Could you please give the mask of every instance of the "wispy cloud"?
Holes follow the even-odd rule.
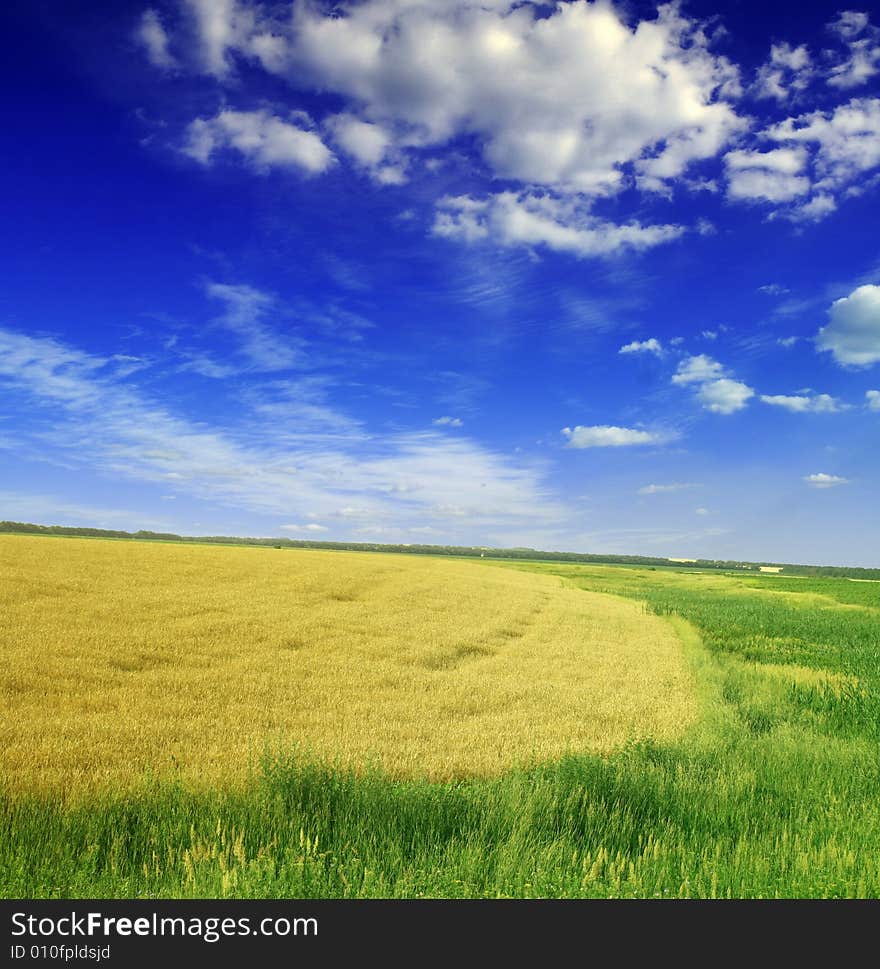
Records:
[[[39,524],[59,524],[77,526],[128,530],[143,528],[158,530],[168,530],[173,527],[173,522],[165,518],[158,518],[141,510],[99,506],[79,503],[49,494],[28,494],[7,490],[0,490],[0,519],[31,522]]]
[[[171,70],[177,66],[177,61],[171,53],[169,47],[169,39],[158,13],[152,9],[147,9],[142,16],[135,33],[135,39],[143,46],[148,58],[153,65],[163,70]]]
[[[240,350],[248,360],[252,368],[267,372],[291,369],[303,361],[304,351],[304,341],[288,333],[283,336],[267,323],[268,315],[278,307],[276,297],[247,285],[209,282],[204,285],[207,296],[225,303],[225,311],[213,321],[238,336],[240,340]]]
[[[638,494],[643,495],[649,495],[676,492],[684,490],[688,490],[701,487],[699,484],[686,482],[682,483],[673,482],[665,484],[649,484],[638,489]]]
[[[282,530],[297,533],[318,533],[327,532],[329,529],[325,526],[315,523],[309,523],[305,524],[283,524],[278,527]]]
[[[51,420],[17,427],[13,438],[22,446],[36,435],[67,461],[118,478],[146,481],[218,504],[301,521],[354,521],[340,512],[357,507],[359,527],[385,523],[399,528],[437,526],[448,539],[474,539],[492,528],[515,542],[517,530],[564,520],[567,512],[545,485],[541,466],[516,463],[470,440],[433,431],[402,432],[380,437],[363,432],[356,424],[341,425],[338,411],[309,401],[309,393],[293,391],[273,402],[262,395],[237,424],[218,427],[181,417],[116,376],[105,360],[50,339],[30,337],[0,329],[0,383],[9,394],[18,395],[20,413],[33,409]],[[279,407],[286,407],[289,423],[301,422],[304,432],[279,433]],[[448,513],[450,508],[462,509],[461,519]]]
[[[770,283],[758,287],[758,292],[766,295],[775,296],[781,296],[790,292],[789,288],[777,283]]]

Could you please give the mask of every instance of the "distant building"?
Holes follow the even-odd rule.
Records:
[[[760,566],[759,568],[760,572],[765,573],[780,573],[783,571],[783,567]]]

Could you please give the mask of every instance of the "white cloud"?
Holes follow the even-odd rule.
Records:
[[[802,204],[797,205],[782,213],[783,217],[793,222],[815,222],[820,221],[837,210],[837,203],[831,195],[819,194]]]
[[[235,419],[212,424],[207,417],[197,423],[173,413],[170,403],[154,400],[116,374],[110,360],[76,350],[52,339],[30,337],[0,328],[0,383],[23,418],[17,422],[12,447],[56,455],[67,466],[80,466],[113,479],[155,482],[166,494],[170,481],[178,495],[302,522],[312,516],[319,521],[335,520],[340,509],[358,507],[375,523],[391,522],[400,527],[438,525],[448,540],[470,545],[476,537],[498,533],[510,544],[536,527],[561,523],[568,513],[544,484],[542,467],[505,457],[464,438],[431,431],[390,434],[385,436],[339,434],[338,414],[331,410],[311,412],[308,434],[300,434],[272,411],[270,395],[279,393],[271,384],[260,387],[268,413],[255,406]],[[438,510],[445,506],[463,509],[466,514],[453,524]],[[324,424],[327,435],[310,432]]]
[[[829,309],[829,324],[820,330],[816,338],[816,344],[820,351],[830,352],[837,363],[846,366],[867,367],[880,361],[880,286],[868,284],[857,288],[849,296],[836,300]]]
[[[438,202],[433,230],[436,235],[468,242],[489,239],[496,244],[507,247],[543,245],[552,250],[582,257],[611,255],[624,250],[642,250],[667,242],[681,235],[684,229],[674,225],[645,226],[637,222],[618,224],[603,220],[591,214],[587,205],[574,199],[527,193],[503,192],[481,199],[462,197],[445,197]]]
[[[329,530],[327,527],[316,523],[309,523],[304,525],[300,524],[286,524],[279,526],[282,530],[294,532],[303,532],[316,533],[325,532]]]
[[[638,489],[638,494],[643,495],[651,495],[655,494],[675,492],[683,490],[688,490],[700,487],[697,483],[685,483],[651,484],[642,487]]]
[[[815,473],[805,476],[803,479],[809,486],[820,489],[826,489],[850,483],[847,478],[825,473]]]
[[[239,111],[223,109],[214,118],[193,120],[188,127],[183,153],[205,165],[209,165],[217,152],[223,149],[233,149],[239,153],[259,171],[274,168],[293,168],[306,175],[315,175],[328,169],[335,161],[333,154],[316,134],[274,116],[265,110]]]
[[[835,413],[845,409],[836,399],[826,393],[816,395],[761,395],[760,400],[767,404],[783,408],[795,413]]]
[[[796,336],[790,336],[784,337],[777,338],[777,345],[781,346],[787,349],[792,347],[798,342],[800,338]]]
[[[713,412],[727,415],[743,409],[755,393],[753,389],[744,383],[725,376],[725,369],[719,362],[704,354],[689,357],[680,362],[677,371],[672,378],[673,383],[682,386],[697,385],[697,398],[704,408]]]
[[[365,0],[329,5],[314,3],[253,4],[237,0],[185,0],[194,39],[187,63],[240,91],[244,74],[235,67],[261,68],[286,82],[293,91],[321,92],[345,103],[321,121],[336,147],[384,184],[401,184],[420,160],[426,169],[439,163],[438,153],[466,139],[477,148],[487,176],[515,183],[513,192],[485,200],[496,216],[476,229],[472,213],[439,211],[434,229],[440,234],[469,241],[492,234],[501,245],[543,245],[583,257],[660,244],[681,233],[680,227],[614,223],[589,215],[589,201],[630,188],[669,196],[673,184],[709,187],[714,183],[689,171],[694,164],[714,157],[751,122],[737,114],[735,102],[741,91],[737,67],[712,49],[715,33],[682,14],[677,3],[662,4],[651,18],[629,25],[609,2],[563,2],[552,8],[509,0]],[[308,172],[324,172],[333,158],[315,133],[262,112],[228,111],[190,123],[186,152],[206,165],[220,147],[233,147],[256,167],[293,166]],[[534,199],[542,193],[556,199],[578,199],[579,212],[538,215]]]
[[[288,335],[283,338],[267,324],[266,317],[277,305],[273,296],[249,286],[210,282],[205,285],[206,295],[226,303],[225,312],[213,321],[237,335],[241,341],[241,351],[249,361],[251,369],[267,372],[291,369],[303,362],[303,343]],[[205,375],[212,376],[209,370]]]
[[[845,40],[850,40],[854,38],[866,28],[869,23],[869,16],[863,12],[851,11],[839,12],[837,20],[828,25],[828,29],[837,34]]]
[[[761,136],[785,145],[794,150],[799,146],[809,150],[810,180],[813,197],[805,206],[791,213],[798,219],[820,219],[833,210],[835,199],[841,193],[857,194],[860,190],[859,182],[867,172],[880,165],[880,99],[854,99],[830,112],[818,111],[785,120],[766,129]]]
[[[767,295],[773,296],[780,295],[784,295],[790,292],[788,288],[780,284],[774,283],[758,286],[758,292]]]
[[[376,166],[382,161],[392,140],[386,131],[379,125],[362,121],[350,114],[340,114],[329,119],[327,124],[341,148],[363,164],[369,166]]]
[[[203,70],[220,78],[225,77],[231,70],[228,54],[230,50],[247,44],[255,28],[255,19],[251,10],[234,0],[184,0],[192,18],[198,40],[198,57]]]
[[[829,25],[829,29],[839,36],[848,49],[848,55],[845,60],[835,65],[831,70],[827,79],[828,86],[846,90],[864,84],[880,71],[880,30],[870,24],[867,14],[854,11],[846,11],[839,14],[838,19]]]
[[[146,52],[148,58],[153,65],[164,70],[170,70],[176,66],[176,61],[169,49],[169,39],[157,12],[152,9],[148,9],[142,14],[135,36]]]
[[[658,444],[668,441],[671,437],[662,434],[629,428],[605,425],[579,426],[563,428],[561,433],[568,439],[568,448],[581,449],[595,447],[611,447]]]
[[[459,418],[448,416],[442,416],[433,420],[432,424],[439,426],[460,427],[463,425],[463,421]]]
[[[805,150],[779,148],[767,152],[736,150],[725,154],[725,162],[729,169],[736,171],[752,169],[761,169],[786,175],[797,175],[803,170],[806,158]]]
[[[490,202],[486,200],[479,200],[466,196],[452,197],[448,196],[439,200],[433,230],[436,235],[460,240],[470,243],[487,238],[490,232],[487,222],[487,213],[490,208]]]
[[[373,178],[381,184],[401,184],[406,181],[405,165],[392,150],[392,137],[381,125],[364,121],[349,113],[343,113],[331,117],[325,123],[335,143],[347,154],[368,170]]]
[[[0,489],[0,516],[10,520],[46,524],[131,530],[135,528],[145,528],[169,532],[173,527],[168,519],[152,517],[144,514],[142,510],[99,507],[79,504],[54,495],[40,494],[27,494]]]
[[[770,202],[784,202],[807,193],[810,188],[810,179],[802,174],[808,154],[804,148],[780,148],[765,152],[738,150],[730,152],[725,156],[728,180],[728,197],[732,199],[760,200]]]
[[[724,373],[724,369],[722,365],[707,355],[702,354],[689,357],[679,363],[676,374],[672,378],[673,383],[679,385],[686,385],[696,383],[702,383],[722,377]]]
[[[866,406],[871,410],[880,411],[880,390],[868,390],[865,395],[866,399]]]
[[[716,413],[727,415],[743,409],[750,398],[754,396],[754,390],[744,383],[726,378],[705,382],[700,388],[698,396],[706,409]]]
[[[704,507],[699,507],[695,509],[695,514],[699,516],[707,516],[711,514],[710,510]]]
[[[770,57],[766,63],[759,68],[755,85],[755,93],[760,98],[773,98],[780,102],[784,102],[792,96],[801,92],[808,86],[813,74],[811,56],[805,44],[795,48],[784,42],[778,45],[772,45]]]
[[[658,18],[629,29],[608,4],[561,4],[547,16],[539,16],[528,6],[509,3],[392,3],[369,0],[324,14],[316,7],[296,7],[290,44],[292,69],[320,87],[358,100],[366,117],[395,129],[400,146],[415,147],[444,144],[456,136],[473,135],[482,146],[484,159],[497,176],[574,193],[606,194],[622,187],[624,165],[644,176],[662,180],[680,175],[691,161],[712,156],[743,123],[720,95],[736,91],[736,71],[726,59],[710,53],[705,35],[671,5],[662,7]]]
[[[844,63],[835,67],[828,80],[828,84],[835,87],[846,89],[862,85],[877,74],[880,69],[880,46],[867,39],[851,45],[851,57]]]
[[[621,347],[618,352],[621,354],[646,353],[651,353],[657,356],[662,356],[664,352],[661,343],[655,338],[649,338],[648,340],[642,341],[633,341]]]

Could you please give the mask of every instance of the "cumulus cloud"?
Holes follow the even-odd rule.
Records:
[[[714,33],[670,3],[659,6],[656,16],[628,25],[610,3],[563,2],[548,10],[511,0],[363,0],[330,6],[314,3],[255,4],[241,0],[182,0],[189,17],[175,36],[175,44],[189,43],[185,64],[240,93],[246,70],[263,69],[287,84],[292,93],[321,91],[338,100],[334,111],[318,121],[335,149],[384,184],[402,184],[418,164],[436,165],[439,153],[466,139],[478,151],[485,175],[514,183],[513,193],[486,196],[480,219],[471,208],[447,206],[436,214],[437,234],[468,241],[489,236],[502,245],[543,245],[583,257],[654,246],[678,236],[679,226],[618,224],[590,215],[590,201],[631,188],[668,195],[674,183],[704,187],[714,184],[688,169],[715,156],[750,124],[734,107],[741,90],[738,68],[714,50]],[[233,148],[257,168],[288,166],[312,173],[326,170],[333,156],[313,130],[260,111],[228,111],[190,123],[185,151],[206,165],[220,148]],[[578,211],[560,211],[561,200],[577,200]],[[149,30],[157,37],[158,17],[151,17]]]
[[[291,68],[318,86],[358,100],[366,117],[394,128],[399,145],[412,148],[443,144],[459,135],[474,135],[482,147],[483,159],[497,176],[574,193],[607,194],[623,187],[625,166],[637,175],[662,181],[680,175],[691,161],[711,157],[744,124],[721,95],[736,93],[737,71],[726,59],[711,52],[705,33],[672,5],[661,7],[658,18],[628,29],[609,4],[560,4],[546,17],[527,5],[475,2],[402,4],[369,0],[324,13],[311,5],[296,6],[290,43]]]
[[[169,39],[158,13],[152,9],[148,9],[142,15],[135,35],[137,40],[143,47],[151,63],[160,69],[167,70],[174,68],[177,62],[169,50]]]
[[[866,406],[871,410],[880,411],[880,390],[868,390],[866,393]]]
[[[713,412],[726,415],[731,414],[744,408],[749,400],[755,395],[754,390],[744,383],[727,378],[723,378],[702,384],[697,396],[705,408]]]
[[[764,403],[782,408],[795,413],[835,413],[845,409],[838,400],[827,394],[820,394],[816,395],[761,395],[760,400]]]
[[[725,156],[728,179],[728,197],[732,199],[751,199],[772,202],[784,202],[809,192],[810,180],[802,174],[808,153],[802,148],[797,149],[779,148],[767,152],[738,150],[730,152]]]
[[[854,11],[846,11],[839,14],[838,19],[829,25],[830,31],[838,36],[847,47],[847,56],[843,61],[833,66],[827,79],[828,86],[844,90],[860,86],[866,83],[880,71],[880,29],[872,25],[867,14]]]
[[[329,530],[327,527],[316,523],[309,523],[307,524],[284,524],[278,527],[283,530],[293,532],[301,532],[316,533],[325,532]]]
[[[448,416],[442,416],[433,420],[432,423],[437,426],[445,426],[457,428],[463,426],[463,422],[460,418]]]
[[[837,19],[828,25],[828,29],[845,40],[852,40],[862,32],[869,24],[869,17],[865,12],[849,11],[844,11],[839,13]]]
[[[826,489],[850,483],[847,478],[825,473],[815,473],[806,476],[802,479],[810,486],[819,489]]]
[[[481,199],[464,196],[443,198],[438,202],[433,231],[438,236],[470,242],[486,239],[504,247],[527,246],[542,246],[579,257],[610,255],[625,250],[640,250],[649,248],[678,237],[684,230],[681,226],[669,225],[645,226],[638,222],[615,224],[592,215],[587,204],[575,199],[530,193],[502,192]]]
[[[704,408],[712,412],[727,415],[743,409],[751,398],[755,396],[754,390],[746,384],[726,376],[725,368],[717,361],[703,353],[682,360],[672,378],[673,383],[682,386],[695,386],[697,390],[697,398]]]
[[[830,112],[818,111],[787,119],[766,129],[762,134],[764,138],[780,143],[795,152],[799,146],[809,152],[809,175],[811,199],[783,213],[797,220],[819,220],[835,209],[837,198],[842,194],[853,195],[861,192],[860,181],[866,173],[880,165],[880,98],[854,99]],[[768,199],[775,202],[783,199]]]
[[[669,439],[668,435],[636,429],[608,425],[586,426],[578,426],[573,428],[567,427],[562,429],[562,433],[568,440],[568,447],[578,449],[597,447],[613,447],[656,444],[663,443]]]
[[[835,301],[829,309],[829,324],[819,330],[816,340],[818,350],[831,353],[836,362],[844,366],[867,367],[880,361],[880,286],[868,284],[859,287],[848,296]]]
[[[618,350],[619,354],[650,353],[659,357],[664,353],[662,345],[656,338],[649,338],[648,340],[642,341],[633,341],[623,346]]]
[[[815,196],[805,203],[796,206],[782,213],[783,217],[793,222],[815,222],[820,221],[838,209],[837,202],[831,195],[820,194]]]
[[[212,118],[195,120],[188,125],[183,153],[204,165],[211,164],[217,152],[226,149],[232,149],[241,155],[255,168],[260,171],[276,168],[294,169],[305,175],[315,175],[328,169],[335,161],[334,155],[315,133],[274,116],[266,110],[240,111],[225,109]]]
[[[369,172],[375,180],[382,184],[401,184],[406,181],[405,167],[393,152],[391,136],[381,125],[364,121],[349,113],[343,113],[331,117],[325,123],[335,144]]]
[[[778,45],[772,45],[770,56],[767,62],[759,68],[754,89],[758,98],[771,98],[783,102],[803,91],[808,86],[813,75],[811,54],[805,45],[794,47],[784,42]]]
[[[678,3],[661,4],[655,17],[628,24],[609,2],[568,2],[549,8],[506,0],[347,0],[335,5],[281,2],[269,6],[244,0],[181,0],[188,15],[172,37],[176,60],[169,54],[169,34],[153,9],[144,12],[138,37],[154,64],[186,66],[210,75],[240,96],[246,71],[263,70],[288,87],[292,100],[301,92],[322,92],[336,100],[318,126],[335,149],[381,184],[400,185],[418,170],[433,170],[464,141],[477,151],[484,176],[509,182],[510,192],[470,197],[474,206],[441,205],[433,223],[437,234],[469,242],[486,237],[504,246],[544,246],[587,258],[663,244],[681,234],[681,226],[615,222],[595,216],[591,203],[629,188],[669,197],[674,186],[695,189],[718,186],[694,165],[719,156],[754,123],[736,111],[742,89],[738,68],[714,49],[715,32],[682,13]],[[799,222],[818,221],[833,212],[842,197],[866,190],[861,175],[878,164],[878,98],[863,98],[829,111],[793,116],[754,134],[750,146],[726,153],[727,197],[776,207],[775,216]],[[313,174],[325,171],[335,158],[311,125],[261,111],[226,111],[190,122],[185,151],[206,165],[221,148],[233,149],[258,171],[282,166]],[[863,85],[880,70],[880,33],[863,14],[846,11],[829,28],[846,52],[842,59],[825,50],[817,60],[804,45],[774,44],[750,91],[758,96],[795,103],[817,77],[842,92]],[[699,219],[694,231],[704,231],[709,224]]]
[[[673,384],[684,385],[704,382],[720,378],[725,373],[722,365],[707,355],[701,354],[689,357],[679,363],[676,374],[672,378]]]

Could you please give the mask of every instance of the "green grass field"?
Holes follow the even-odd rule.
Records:
[[[480,575],[501,570],[553,577],[565,587],[636,600],[676,629],[695,685],[697,716],[678,736],[628,741],[610,752],[575,754],[499,774],[446,781],[394,778],[381,771],[323,767],[304,749],[268,748],[246,784],[203,788],[163,773],[136,789],[94,791],[86,801],[14,789],[14,778],[6,778],[0,829],[0,892],[7,897],[498,897],[878,897],[880,881],[880,584],[834,579],[784,579],[614,567],[478,562],[458,565]],[[252,556],[285,556],[287,552],[252,550]]]

